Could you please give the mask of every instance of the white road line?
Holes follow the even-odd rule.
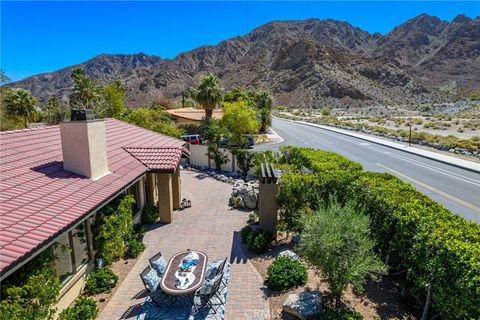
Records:
[[[379,163],[376,163],[376,165],[381,167],[391,172],[400,177],[402,177],[420,186],[429,190],[445,197],[455,202],[473,210],[480,213],[480,208],[474,205],[464,201],[449,194],[436,188],[415,179],[403,174],[384,165]]]

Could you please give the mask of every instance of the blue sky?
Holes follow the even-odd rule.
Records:
[[[480,1],[461,2],[405,1],[400,2],[386,1],[364,2],[360,1],[300,2],[275,2],[271,1],[249,2],[100,2],[27,2],[1,1],[1,47],[0,66],[14,81],[38,73],[53,71],[74,64],[82,62],[102,53],[133,53],[142,52],[172,59],[178,54],[205,44],[215,44],[228,38],[247,33],[256,27],[271,20],[291,20],[313,18],[331,18],[346,21],[369,32],[387,33],[395,26],[422,13],[434,15],[444,20],[451,20],[458,14],[463,13],[473,18],[480,15]]]

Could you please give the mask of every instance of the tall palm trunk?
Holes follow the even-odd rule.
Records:
[[[205,109],[205,116],[207,119],[212,118],[213,113],[213,109],[209,108]]]

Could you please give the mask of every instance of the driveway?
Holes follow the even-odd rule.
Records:
[[[248,213],[230,209],[227,204],[232,188],[230,184],[223,183],[202,174],[183,170],[181,174],[182,182],[182,197],[190,199],[193,207],[184,210],[174,212],[174,220],[171,224],[161,225],[156,225],[145,234],[144,241],[146,248],[133,268],[99,316],[98,319],[110,320],[115,319],[135,319],[139,312],[141,304],[145,301],[145,295],[141,294],[144,287],[139,275],[148,264],[148,258],[160,251],[168,259],[176,253],[188,249],[204,251],[208,256],[209,261],[218,260],[228,257],[231,264],[230,279],[228,289],[225,319],[270,319],[268,302],[263,295],[263,281],[260,275],[242,252],[239,231],[246,223]]]

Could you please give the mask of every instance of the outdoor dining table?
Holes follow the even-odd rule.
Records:
[[[198,255],[198,263],[193,271],[195,278],[193,282],[185,289],[180,289],[176,287],[176,278],[175,274],[179,267],[181,263],[183,258],[190,252],[188,251],[180,252],[171,257],[167,265],[165,273],[160,284],[161,288],[167,295],[176,296],[181,296],[194,294],[202,285],[204,281],[206,268],[207,264],[208,258],[206,254],[202,252],[194,250]]]

